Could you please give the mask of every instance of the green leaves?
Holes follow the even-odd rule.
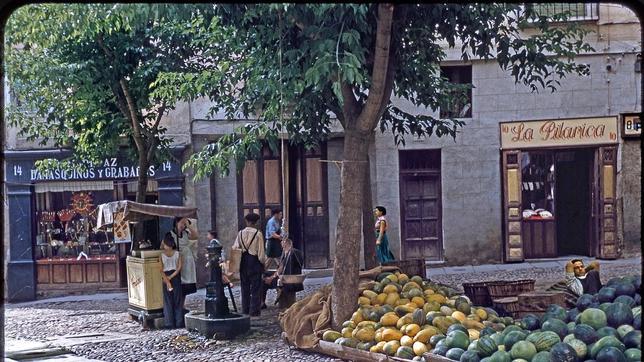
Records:
[[[181,94],[204,92],[198,85],[195,89],[186,78],[175,93],[155,93],[159,73],[180,74],[200,68],[192,62],[195,52],[203,49],[183,46],[193,39],[194,29],[212,25],[212,5],[148,4],[36,4],[22,7],[15,11],[7,21],[4,64],[6,68],[13,100],[8,108],[7,117],[10,124],[19,128],[21,134],[51,146],[72,148],[76,160],[95,160],[107,154],[114,155],[125,141],[136,154],[153,162],[162,161],[171,142],[156,120],[174,104]],[[213,72],[202,75],[208,82],[218,77]],[[127,101],[121,81],[128,91],[132,106]],[[178,79],[160,80],[176,85]],[[134,122],[132,114],[139,120]]]

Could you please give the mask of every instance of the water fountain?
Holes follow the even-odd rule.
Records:
[[[240,334],[247,332],[250,328],[250,318],[248,315],[231,313],[228,307],[228,301],[224,293],[224,286],[222,280],[222,270],[219,262],[223,247],[213,238],[207,247],[207,257],[209,261],[207,265],[210,269],[210,281],[206,285],[205,311],[191,311],[185,315],[185,325],[188,330],[195,331],[208,338],[223,339],[230,339]]]

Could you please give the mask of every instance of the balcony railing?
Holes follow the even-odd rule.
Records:
[[[532,5],[536,12],[538,14],[542,16],[550,16],[566,12],[568,15],[568,21],[590,21],[599,19],[599,3],[534,3]]]

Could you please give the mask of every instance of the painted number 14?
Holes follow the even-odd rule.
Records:
[[[13,170],[14,177],[15,176],[23,175],[22,174],[22,167],[18,165],[14,165]]]

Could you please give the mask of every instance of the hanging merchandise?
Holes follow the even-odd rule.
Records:
[[[127,243],[132,241],[130,232],[129,227],[129,222],[126,220],[124,220],[124,211],[119,211],[114,214],[113,233],[114,231],[114,243]]]
[[[74,192],[71,197],[71,206],[74,211],[79,214],[83,216],[87,216],[93,208],[94,206],[92,203],[93,199],[91,193],[85,192]]]

